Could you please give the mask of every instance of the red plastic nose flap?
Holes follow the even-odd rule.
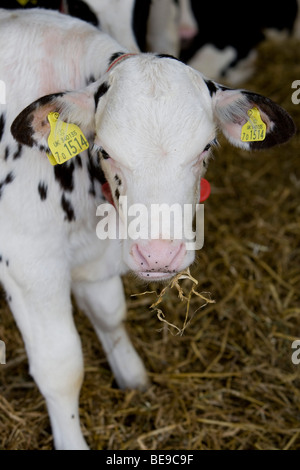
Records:
[[[211,191],[211,187],[209,182],[206,179],[202,178],[201,179],[201,184],[200,199],[200,203],[205,202],[203,201],[207,200],[210,195]]]
[[[211,192],[211,188],[210,184],[206,179],[202,178],[201,179],[200,204],[209,198]],[[108,202],[114,205],[114,203],[111,192],[110,187],[108,182],[102,184],[102,191],[103,195]]]

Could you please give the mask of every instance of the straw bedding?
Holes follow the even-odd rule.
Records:
[[[80,401],[80,410],[84,435],[93,449],[201,450],[206,449],[300,449],[300,365],[294,365],[291,360],[293,340],[300,338],[300,186],[299,134],[289,144],[266,151],[251,154],[232,147],[223,140],[209,166],[207,177],[212,183],[212,195],[205,205],[205,244],[190,272],[199,285],[188,279],[178,280],[185,297],[193,287],[210,302],[194,294],[190,296],[188,318],[186,318],[187,300],[179,298],[176,286],[166,289],[160,303],[156,305],[162,312],[159,319],[154,305],[164,287],[155,285],[139,285],[128,275],[124,279],[128,302],[127,327],[135,345],[146,364],[152,384],[147,392],[123,391],[117,389],[103,352],[86,317],[75,308],[75,320],[82,338],[86,373]],[[28,365],[22,340],[6,304],[3,292],[0,298],[0,337],[7,344],[7,366],[0,366],[0,449],[51,449],[53,444],[45,403],[28,372]],[[300,107],[291,102],[292,82],[300,78],[300,43],[286,38],[282,43],[267,41],[259,48],[256,75],[244,86],[270,97],[287,109],[300,127]]]

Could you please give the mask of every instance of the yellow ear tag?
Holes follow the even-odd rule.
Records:
[[[266,136],[266,124],[262,120],[258,108],[254,107],[247,112],[249,119],[245,125],[243,125],[241,135],[241,140],[244,142],[250,142],[263,141]]]
[[[47,154],[49,160],[52,165],[62,164],[89,148],[89,144],[81,130],[77,125],[59,120],[59,113],[54,113],[52,112],[48,114],[48,119],[51,129],[48,139],[48,144],[52,154]]]

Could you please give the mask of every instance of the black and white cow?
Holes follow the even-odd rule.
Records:
[[[205,74],[217,80],[223,79],[228,83],[236,86],[251,76],[255,70],[255,60],[257,56],[257,45],[267,37],[275,37],[278,41],[278,47],[281,47],[280,38],[289,35],[300,38],[300,0],[291,0],[287,2],[274,2],[270,0],[265,0],[258,3],[244,4],[236,0],[228,2],[221,1],[217,2],[206,2],[205,6],[198,0],[191,0],[192,9],[198,24],[198,33],[186,49],[180,55],[181,60]]]
[[[156,238],[99,239],[96,234],[99,219],[95,214],[104,203],[100,185],[107,179],[119,217],[120,228],[126,229],[125,209],[120,198],[126,198],[128,209],[137,203],[151,212],[152,204],[189,205],[195,210],[195,203],[199,200],[200,180],[219,128],[233,145],[249,150],[266,148],[287,141],[295,132],[293,121],[285,111],[269,99],[248,91],[225,88],[205,78],[198,72],[174,59],[154,54],[130,54],[111,38],[93,26],[72,17],[44,10],[0,11],[0,81],[5,84],[5,97],[0,104],[0,280],[6,292],[8,301],[22,334],[30,362],[30,371],[46,400],[57,449],[87,449],[79,424],[78,399],[83,377],[83,361],[80,340],[73,321],[70,295],[72,290],[79,305],[89,316],[102,343],[119,386],[144,388],[147,384],[147,374],[127,335],[123,322],[126,312],[124,295],[120,276],[130,270],[142,279],[161,280],[168,279],[194,262],[194,251],[186,249],[186,239],[167,238],[160,232]],[[243,140],[243,129],[255,109],[266,132],[260,141]],[[90,147],[64,163],[52,166],[54,156],[64,159],[81,145],[85,148],[88,141]],[[57,145],[65,147],[66,156]],[[141,223],[148,222],[147,215]]]
[[[13,9],[22,7],[26,9],[36,7],[56,10],[84,20],[98,27],[103,31],[110,35],[121,44],[132,52],[147,51],[164,53],[179,56],[180,50],[181,38],[193,38],[197,31],[197,24],[191,9],[190,0],[81,0],[0,0],[0,8]]]

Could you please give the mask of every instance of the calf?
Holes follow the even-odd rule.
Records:
[[[103,31],[109,34],[121,44],[132,52],[147,51],[154,51],[180,56],[180,39],[190,39],[194,37],[197,31],[197,24],[191,9],[190,0],[137,0],[29,0],[0,0],[0,8],[13,9],[22,7],[26,9],[36,7],[57,10],[86,21],[98,27]]]
[[[126,311],[124,295],[120,276],[130,270],[142,279],[165,280],[194,262],[194,251],[186,249],[186,239],[167,239],[161,232],[156,239],[99,239],[96,235],[97,222],[96,209],[104,203],[101,187],[106,178],[110,186],[114,203],[120,215],[119,224],[124,224],[124,208],[120,203],[121,197],[127,197],[128,207],[138,202],[150,209],[153,203],[162,203],[194,206],[199,199],[201,178],[219,127],[234,146],[249,150],[266,148],[284,142],[292,136],[295,130],[292,119],[284,110],[269,99],[248,91],[228,89],[203,77],[200,73],[172,58],[153,54],[130,54],[112,39],[91,25],[71,17],[43,10],[12,11],[0,10],[0,78],[6,85],[6,101],[0,108],[0,279],[23,337],[30,364],[30,371],[46,400],[57,449],[87,449],[80,428],[78,409],[78,399],[83,377],[83,361],[80,340],[72,319],[71,291],[92,322],[101,341],[119,386],[143,388],[147,386],[147,374],[126,333],[123,323]],[[89,149],[62,164],[53,165],[58,142],[73,151],[76,141],[85,148],[89,143]],[[260,141],[245,138],[243,130],[253,109],[263,131]],[[53,129],[55,122],[60,125],[61,134]],[[68,158],[62,151],[57,158]]]
[[[280,39],[290,35],[299,38],[300,34],[300,0],[291,0],[285,5],[282,1],[276,2],[266,0],[260,3],[258,8],[254,8],[253,12],[246,8],[241,8],[241,3],[237,1],[227,2],[209,3],[205,5],[205,21],[203,17],[203,4],[197,0],[191,0],[193,10],[199,24],[199,32],[189,49],[182,51],[181,58],[191,66],[213,78],[218,79],[222,78],[228,83],[235,86],[249,78],[254,73],[257,46],[267,37],[276,38],[280,48]],[[213,18],[213,29],[211,21],[207,18]]]

